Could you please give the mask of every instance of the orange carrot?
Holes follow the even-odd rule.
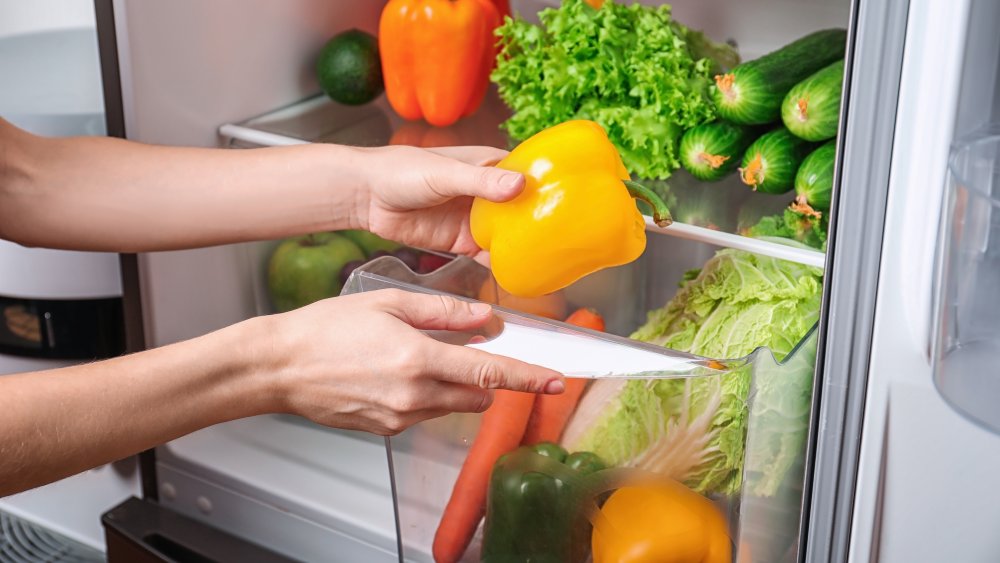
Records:
[[[580,308],[570,315],[565,322],[572,325],[603,332],[605,329],[605,324],[604,320],[598,312],[592,309],[586,308]]]
[[[521,443],[525,445],[532,445],[544,442],[558,442],[559,438],[589,381],[581,378],[565,378],[565,391],[558,395],[538,395],[536,402]]]
[[[480,427],[454,485],[452,493],[443,513],[433,543],[433,553],[436,563],[455,563],[461,558],[484,515],[489,481],[493,466],[500,456],[518,447],[524,434],[536,398],[534,394],[496,389],[493,403],[484,413]]]
[[[543,442],[557,442],[577,405],[587,385],[588,380],[577,378],[565,378],[565,392],[558,395],[538,395],[521,444],[531,445]],[[603,318],[593,309],[581,308],[568,317],[566,322],[581,327],[600,331],[604,331],[605,325]]]

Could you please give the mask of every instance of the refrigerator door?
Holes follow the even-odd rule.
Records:
[[[991,484],[1000,469],[1000,438],[986,432],[949,408],[933,387],[930,356],[935,275],[934,256],[940,244],[938,227],[950,144],[997,117],[1000,44],[995,25],[1000,18],[1000,4],[977,0],[960,1],[912,0],[908,10],[893,141],[884,226],[875,292],[865,292],[863,302],[874,315],[861,316],[872,330],[862,332],[866,339],[843,352],[853,360],[853,374],[868,373],[867,386],[855,412],[864,413],[860,440],[841,450],[846,460],[856,454],[857,491],[843,486],[835,520],[850,526],[850,534],[836,533],[830,553],[836,561],[849,554],[852,561],[997,561],[1000,546],[994,527],[1000,519],[1000,495]],[[814,520],[831,511],[831,505],[813,505]],[[816,471],[819,476],[823,459],[818,457]]]

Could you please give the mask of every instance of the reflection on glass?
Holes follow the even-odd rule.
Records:
[[[40,321],[37,315],[30,311],[24,305],[9,305],[3,309],[5,328],[13,335],[25,341],[35,344],[40,345],[41,341]]]

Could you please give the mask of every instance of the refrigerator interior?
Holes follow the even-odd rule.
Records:
[[[208,4],[194,0],[154,3],[137,0],[106,0],[113,7],[125,133],[132,139],[145,142],[240,148],[307,142],[332,142],[368,146],[390,144],[411,129],[426,135],[426,126],[401,121],[382,98],[366,106],[347,109],[321,97],[312,75],[313,56],[328,37],[351,26],[374,31],[382,2],[365,3],[300,0],[281,2],[222,0]],[[396,538],[384,443],[377,437],[322,428],[292,416],[265,416],[231,422],[191,434],[157,449],[157,481],[161,504],[297,559],[318,560],[335,551],[346,560],[395,561]],[[593,306],[605,313],[611,333],[627,336],[645,320],[646,312],[662,306],[674,293],[685,271],[702,266],[720,247],[742,248],[823,267],[826,257],[817,251],[795,250],[738,236],[739,227],[783,208],[791,197],[753,194],[732,177],[710,191],[681,171],[670,178],[671,209],[679,223],[661,232],[651,226],[647,251],[637,263],[588,276],[565,292],[568,303]],[[264,285],[266,259],[276,242],[266,241],[189,251],[148,254],[140,257],[142,307],[147,346],[157,346],[192,337],[270,310]],[[733,40],[744,59],[752,59],[813,30],[848,26],[852,2],[773,0],[700,2],[680,0],[672,3],[674,18],[719,40]],[[493,93],[483,109],[467,123],[440,131],[447,143],[507,144],[496,128],[506,112]],[[513,1],[514,10],[529,14],[555,2]]]

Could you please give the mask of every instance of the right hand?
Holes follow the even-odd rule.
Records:
[[[523,174],[497,168],[493,166],[507,155],[507,151],[490,147],[445,147],[430,149],[399,146],[364,149],[370,163],[365,167],[372,172],[355,213],[358,226],[386,238],[413,246],[450,252],[473,257],[485,263],[486,257],[473,239],[469,226],[470,210],[475,196],[498,202],[512,200],[526,187]]]
[[[254,362],[257,377],[265,378],[276,402],[269,410],[298,414],[324,425],[391,436],[420,421],[453,412],[483,412],[492,402],[493,388],[538,393],[560,393],[564,387],[561,375],[555,371],[472,348],[442,343],[424,334],[420,330],[469,330],[483,326],[492,317],[492,309],[486,304],[474,304],[448,297],[411,293],[398,290],[384,290],[324,300],[288,313],[258,318],[261,334]]]

